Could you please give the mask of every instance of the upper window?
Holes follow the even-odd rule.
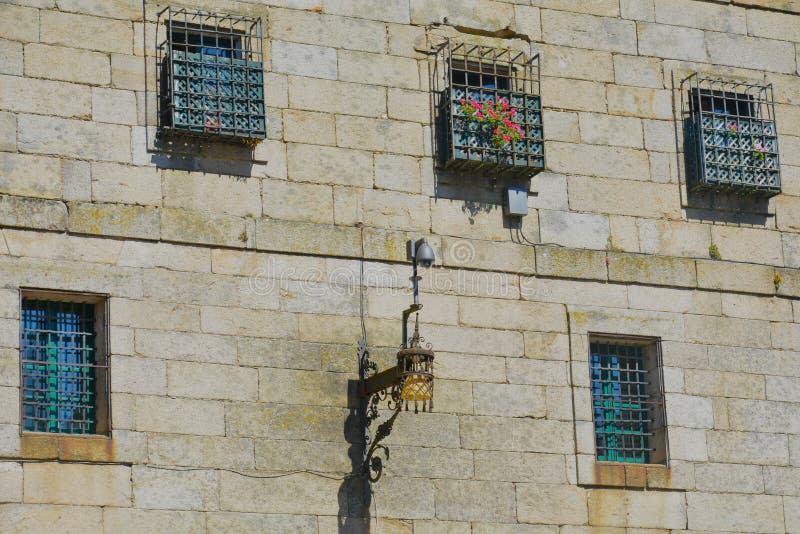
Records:
[[[174,28],[172,32],[172,51],[193,54],[198,54],[236,59],[242,59],[242,37],[238,35],[221,35],[216,32],[204,32],[202,26],[188,24],[186,28]]]
[[[109,430],[108,361],[106,338],[106,299],[100,296],[55,292],[23,291],[21,303],[21,333],[20,338],[22,431],[70,434],[107,434]]]
[[[638,464],[666,464],[666,433],[663,391],[661,385],[660,347],[658,340],[641,338],[590,336],[590,356],[591,392],[597,460]]]
[[[266,137],[262,52],[262,19],[220,15],[179,9],[167,8],[162,15],[166,26],[165,39],[159,46],[159,126],[164,131],[198,136],[257,141]]]
[[[688,185],[694,190],[716,190],[772,196],[781,192],[781,182],[777,132],[774,117],[774,104],[772,86],[710,79],[695,74],[683,81],[689,88],[683,91]]]
[[[530,176],[543,169],[544,161],[541,104],[539,94],[539,70],[538,55],[530,60],[521,52],[448,41],[438,54],[436,82],[440,86],[436,88],[438,127],[437,149],[441,163],[451,169],[487,170],[492,173],[520,176]]]
[[[473,63],[469,63],[463,60],[454,60],[452,63],[452,84],[456,86],[472,89],[499,89],[505,91],[511,90],[511,82],[509,70],[501,65],[493,64]]]

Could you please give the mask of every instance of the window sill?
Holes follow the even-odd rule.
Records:
[[[578,471],[578,485],[586,487],[599,487],[629,489],[637,489],[681,490],[685,489],[678,476],[673,482],[672,469],[668,466],[657,464],[638,464],[634,465],[614,462],[604,462],[596,461],[593,457],[581,456],[579,460]]]
[[[23,433],[20,438],[20,450],[19,457],[23,459],[73,461],[112,463],[123,463],[117,458],[116,443],[110,436],[102,435],[86,435],[80,436],[57,434],[33,433]]]

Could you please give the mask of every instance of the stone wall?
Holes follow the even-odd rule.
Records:
[[[265,78],[268,136],[253,152],[214,142],[168,150],[155,136],[155,41],[158,4],[136,0],[5,0],[0,6],[0,528],[4,532],[284,532],[515,533],[800,532],[800,14],[794,0],[703,2],[695,0],[360,0],[184,1],[181,5],[263,17],[267,26]],[[430,43],[446,35],[541,54],[547,169],[531,181],[530,212],[521,229],[535,245],[518,241],[502,214],[500,189],[483,177],[442,172],[432,162]],[[112,438],[19,434],[19,287],[87,291],[110,294]],[[687,194],[679,122],[680,80],[692,72],[774,83],[784,192],[767,203],[716,196],[699,203]],[[656,336],[662,340],[669,447],[669,467],[595,463],[587,355],[588,332]],[[354,473],[360,460],[356,346],[363,329],[381,369],[391,364],[401,337],[400,312],[410,301],[404,240],[427,235],[437,251],[437,264],[423,274],[422,333],[436,349],[436,410],[428,414],[402,413],[388,442],[392,451],[383,477],[370,491]],[[723,259],[709,257],[712,243]]]

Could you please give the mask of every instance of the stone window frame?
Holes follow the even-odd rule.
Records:
[[[19,288],[19,299],[20,320],[19,329],[20,336],[19,351],[19,382],[20,386],[19,407],[19,424],[20,434],[23,438],[33,442],[39,441],[50,442],[64,439],[68,441],[96,438],[109,438],[111,434],[111,392],[109,322],[109,295],[105,294],[34,288]],[[93,366],[96,370],[94,397],[94,432],[77,432],[73,433],[25,430],[25,374],[23,354],[26,344],[24,340],[25,326],[23,309],[25,300],[40,301],[51,303],[86,304],[94,307],[94,331],[95,357]],[[38,457],[38,447],[31,447],[36,453],[31,456]]]
[[[576,482],[582,486],[671,489],[669,455],[668,425],[664,400],[663,377],[663,362],[661,356],[661,338],[657,337],[592,331],[573,337],[573,347],[571,359],[573,403],[575,420],[576,452]],[[660,395],[663,424],[658,430],[663,430],[663,441],[658,454],[663,455],[663,463],[638,464],[598,460],[595,439],[594,413],[591,392],[591,341],[596,339],[643,345],[652,347],[649,355],[653,360],[659,383],[656,395]]]

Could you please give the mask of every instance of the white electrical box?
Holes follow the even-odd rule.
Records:
[[[526,188],[518,187],[506,187],[504,194],[504,214],[510,217],[525,217],[528,213],[528,191]]]

